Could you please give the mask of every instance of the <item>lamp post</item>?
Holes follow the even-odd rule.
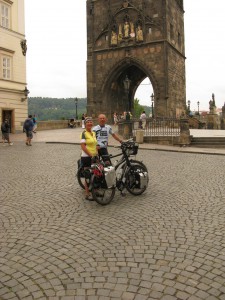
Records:
[[[154,95],[152,92],[151,96],[152,108],[152,118],[154,118]]]
[[[23,98],[21,98],[21,102],[23,102],[27,99],[30,92],[27,88],[26,86],[25,89],[24,88],[23,93],[25,97]]]
[[[188,116],[190,113],[190,105],[191,101],[189,99],[188,101]]]
[[[198,111],[198,116],[199,114],[199,107],[200,103],[201,102],[197,101]]]
[[[76,121],[78,119],[77,108],[78,103],[78,99],[77,96],[74,100],[76,108]]]
[[[131,111],[130,103],[129,99],[129,95],[130,83],[131,82],[128,77],[127,74],[123,82],[124,86],[124,89],[126,93],[127,97],[127,104],[128,102],[127,106],[126,104],[127,112],[130,111]]]

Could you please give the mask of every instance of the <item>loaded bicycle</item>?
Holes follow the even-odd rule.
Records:
[[[102,205],[106,205],[110,203],[114,197],[116,188],[124,195],[123,191],[126,189],[131,194],[136,196],[142,194],[147,188],[149,179],[147,167],[140,161],[132,159],[131,156],[136,155],[138,152],[139,145],[132,140],[125,141],[127,142],[122,142],[120,146],[116,147],[121,149],[120,153],[114,155],[110,155],[106,157],[100,157],[97,161],[93,163],[90,169],[86,170],[80,165],[77,172],[77,177],[79,185],[84,189],[84,181],[86,180],[89,186],[89,190],[91,191],[93,199],[98,203]],[[116,160],[111,166],[111,159],[115,158],[121,156],[119,160]]]

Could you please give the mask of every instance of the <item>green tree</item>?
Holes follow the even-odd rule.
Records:
[[[139,103],[139,99],[135,98],[134,101],[134,116],[135,118],[139,118],[143,110],[145,110],[144,106],[140,105]]]

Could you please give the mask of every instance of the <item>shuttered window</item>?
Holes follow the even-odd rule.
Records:
[[[3,57],[2,60],[2,78],[5,79],[9,79],[7,80],[11,79],[11,58],[9,57]]]
[[[1,2],[0,3],[1,9],[0,14],[1,12],[1,26],[9,29],[10,27],[10,6],[7,5]]]

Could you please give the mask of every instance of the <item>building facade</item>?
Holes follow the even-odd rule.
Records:
[[[27,97],[28,93],[26,81],[26,51],[27,49],[25,37],[25,25],[24,4],[24,0],[0,0],[0,119],[1,123],[5,118],[9,119],[12,133],[18,132],[22,130],[23,121],[27,117],[28,109]]]
[[[185,58],[184,35],[184,19],[183,0],[87,0],[87,89],[88,113],[94,117],[100,112],[105,113],[110,117],[116,112],[121,113],[128,110],[133,111],[135,92],[142,81],[148,77],[152,85],[154,92],[152,99],[154,103],[154,116],[179,116],[185,111],[186,99]],[[151,95],[149,95],[149,103],[151,103]]]

